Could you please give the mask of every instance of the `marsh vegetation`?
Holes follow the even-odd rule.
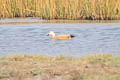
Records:
[[[3,18],[10,17],[8,18],[19,17],[38,17],[44,19],[92,19],[90,20],[98,19],[102,20],[115,19],[120,19],[120,4],[119,6],[120,0],[1,0],[0,3],[0,17]]]

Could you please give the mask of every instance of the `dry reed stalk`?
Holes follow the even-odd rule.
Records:
[[[14,17],[38,17],[46,19],[120,19],[120,4],[119,6],[120,0],[0,0],[0,16],[1,18]]]

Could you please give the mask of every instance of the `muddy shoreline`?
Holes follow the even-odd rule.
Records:
[[[4,57],[0,58],[0,79],[3,80],[38,80],[36,79],[43,80],[102,80],[100,79],[107,80],[113,80],[120,79],[120,57],[113,56],[109,54],[98,54],[100,55],[86,56],[81,58],[69,57],[59,56],[53,57],[42,55],[35,55],[29,56],[31,55],[18,56],[14,56]]]

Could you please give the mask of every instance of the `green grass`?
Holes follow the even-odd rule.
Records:
[[[1,0],[0,3],[0,18],[5,18],[22,17],[38,17],[44,19],[89,19],[93,20],[96,19],[103,20],[120,19],[120,4],[119,6],[120,0]]]
[[[1,57],[0,60],[0,79],[3,80],[7,79],[14,80],[35,80],[39,79],[50,80],[119,80],[120,78],[120,57],[118,56],[113,56],[110,54],[97,54],[95,55],[87,56],[79,58],[71,57],[59,56],[53,57],[42,55],[33,55],[11,56]]]

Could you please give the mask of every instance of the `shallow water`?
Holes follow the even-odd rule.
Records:
[[[110,53],[117,56],[120,56],[120,23],[66,23],[68,24],[62,23],[58,23],[50,24],[52,23],[47,23],[45,24],[8,24],[0,25],[0,56],[5,56],[14,55],[19,54],[17,55],[26,54],[43,54],[51,56],[56,56],[60,55],[67,56],[73,56],[78,57],[85,56],[93,54],[104,53]],[[57,34],[55,35],[64,34],[72,34],[76,36],[74,39],[70,40],[50,40],[52,39],[48,36],[47,35],[49,31],[53,31]]]

